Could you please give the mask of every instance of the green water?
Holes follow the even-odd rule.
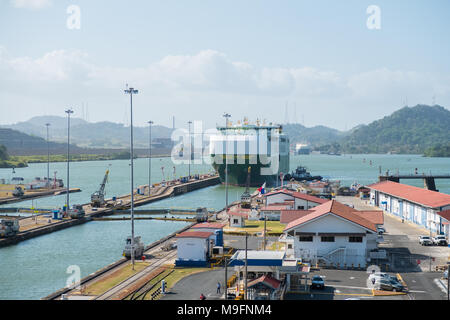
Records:
[[[39,299],[65,286],[69,275],[65,272],[70,265],[80,266],[82,278],[121,258],[124,239],[130,234],[131,226],[130,221],[96,221],[31,239],[9,247],[0,248],[0,299]],[[420,156],[402,155],[349,155],[339,156],[317,155],[291,156],[291,170],[298,165],[305,165],[313,175],[320,174],[326,178],[340,180],[342,185],[349,185],[356,181],[362,184],[376,182],[381,165],[384,173],[388,168],[393,173],[411,173],[417,168],[419,172],[450,173],[450,160],[443,158],[425,158]],[[110,168],[110,177],[106,187],[106,192],[108,197],[129,193],[129,161],[125,160],[81,162],[71,163],[70,186],[82,188],[82,192],[70,195],[71,203],[89,203],[91,193],[97,190],[106,170]],[[225,187],[221,184],[180,196],[166,199],[139,208],[196,208],[200,206],[221,210],[225,205]],[[143,241],[148,244],[182,228],[186,222],[172,222],[139,220],[135,222],[136,234],[142,236]],[[161,166],[165,168],[165,178],[173,178],[173,165],[170,158],[152,159],[152,183],[159,182],[162,178]],[[65,195],[7,205],[7,207],[61,207],[65,202]],[[35,177],[46,175],[46,164],[31,164],[28,168],[16,169],[16,175],[31,180]],[[146,184],[148,180],[148,159],[137,159],[135,163],[135,186]],[[66,180],[66,163],[50,163],[50,172],[58,171],[57,176]],[[238,200],[244,188],[229,186],[229,202]],[[206,164],[191,166],[191,174],[211,172],[211,167]],[[441,192],[450,193],[450,180],[436,180],[437,187]],[[188,174],[188,165],[177,165],[176,176]],[[0,178],[12,179],[11,169],[0,169]],[[422,187],[424,183],[420,180],[407,180],[406,183]]]

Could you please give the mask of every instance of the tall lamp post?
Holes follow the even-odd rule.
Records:
[[[74,113],[74,111],[70,109],[69,109],[65,111],[67,113],[68,117],[68,132],[67,151],[67,188],[66,207],[66,212],[68,215],[69,209],[69,191],[70,193],[69,184],[69,173],[70,153],[70,115]]]
[[[50,123],[46,123],[47,139],[47,151],[48,155],[47,168],[47,182],[46,184],[48,189],[50,189],[49,171],[50,154],[49,149],[49,129]]]
[[[192,156],[192,152],[191,137],[191,127],[192,121],[190,121],[188,122],[189,128],[189,173],[188,177],[189,175],[189,181],[190,179],[191,173],[190,169]]]
[[[149,165],[148,172],[149,178],[148,176],[149,188],[149,197],[151,194],[151,140],[152,142],[151,133],[151,129],[153,122],[154,121],[148,121],[149,127]]]
[[[131,253],[132,269],[133,271],[135,266],[134,235],[134,170],[133,157],[134,159],[133,152],[133,104],[132,106],[133,100],[133,94],[138,94],[138,91],[133,88],[128,88],[123,92],[130,95],[130,109],[131,107],[130,114],[131,119],[130,126],[130,150],[131,172],[131,229]]]
[[[226,195],[226,212],[228,212],[228,163],[227,158],[228,160],[227,151],[227,147],[228,141],[226,138],[225,147],[225,177]],[[222,116],[226,118],[226,128],[228,128],[229,119],[231,116],[232,115],[226,113]],[[225,134],[227,138],[227,132],[225,129]]]

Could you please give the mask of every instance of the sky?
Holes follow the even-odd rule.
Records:
[[[230,113],[233,121],[249,118],[281,123],[301,123],[307,126],[323,125],[343,130],[381,118],[405,106],[436,103],[449,109],[450,103],[450,21],[448,17],[450,2],[446,0],[347,1],[255,0],[238,1],[232,0],[141,0],[0,0],[0,125],[25,121],[34,116],[49,115],[65,116],[64,110],[71,107],[75,112],[74,116],[94,122],[107,121],[130,124],[130,102],[124,91],[127,84],[140,92],[133,99],[133,120],[135,125],[143,126],[151,119],[156,124],[171,126],[174,115],[177,127],[186,127],[189,120],[202,120],[206,129],[224,123],[223,113]]]

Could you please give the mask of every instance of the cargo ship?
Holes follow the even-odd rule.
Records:
[[[242,124],[239,120],[235,126],[228,122],[226,126],[218,126],[217,129],[219,133],[217,139],[210,150],[210,154],[212,158],[212,165],[220,177],[222,183],[225,183],[225,159],[226,153],[228,160],[228,183],[231,185],[242,186],[246,186],[249,167],[251,173],[249,185],[253,187],[262,185],[266,182],[266,186],[275,186],[280,184],[280,174],[285,174],[289,172],[289,139],[282,131],[282,126],[270,123],[267,125],[258,121],[254,124],[250,124],[246,118]],[[229,141],[227,146],[232,145],[229,151],[225,146],[225,138]],[[273,160],[275,156],[278,160],[278,166]]]

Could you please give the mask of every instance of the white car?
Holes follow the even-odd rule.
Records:
[[[438,235],[432,238],[432,240],[433,244],[438,245],[445,245],[443,246],[447,245],[447,240],[445,235]]]
[[[419,236],[419,242],[422,246],[427,245],[432,245],[433,243],[433,239],[432,241],[431,237],[427,236]]]

